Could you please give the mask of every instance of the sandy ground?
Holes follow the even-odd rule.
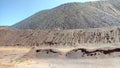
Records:
[[[44,60],[46,59],[40,59],[42,60],[38,59],[40,60],[36,59],[23,63],[17,64],[17,67],[20,68],[120,68],[120,59],[118,58],[114,59],[48,59]]]
[[[0,68],[16,68],[14,63],[12,62],[15,60],[18,58],[19,58],[29,51],[29,49],[25,48],[18,47],[20,48],[16,47],[0,47]]]
[[[19,58],[28,52],[31,49],[26,48],[8,47],[0,47],[0,68],[120,68],[120,58],[116,58],[102,59],[64,59],[66,58],[60,59],[52,59],[54,58],[48,59],[36,59],[22,60],[16,61],[17,58]],[[59,48],[59,50],[62,50],[64,52],[71,50],[71,48]]]

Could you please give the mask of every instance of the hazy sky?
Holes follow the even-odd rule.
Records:
[[[52,8],[64,3],[71,2],[81,2],[92,1],[96,1],[94,0],[0,0],[0,26],[8,25],[12,25],[28,17],[41,10],[48,9]]]

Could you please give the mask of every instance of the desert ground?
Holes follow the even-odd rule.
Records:
[[[25,19],[24,20],[10,26],[0,26],[0,68],[120,68],[120,7],[120,0],[99,0],[101,1],[89,2],[82,3],[76,2],[63,4],[57,7],[57,6],[53,8],[45,10],[40,11]]]
[[[37,58],[21,59],[26,54],[31,50],[31,48],[23,47],[0,47],[0,68],[118,68],[120,67],[119,63],[120,65],[120,58],[106,58],[98,59],[100,58],[96,59],[77,59],[61,58],[41,58],[43,59]],[[59,47],[55,47],[59,50],[63,52],[63,53],[71,50],[75,48],[73,47],[65,47],[67,48],[63,47],[65,48]],[[90,49],[98,48],[97,46],[93,46],[93,47],[90,48],[89,46]],[[88,47],[87,45],[86,47]]]

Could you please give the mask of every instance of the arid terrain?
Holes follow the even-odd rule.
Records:
[[[98,1],[81,3],[74,2],[76,3],[67,3],[51,9],[41,11],[27,18],[26,19],[11,26],[0,26],[0,68],[120,68],[120,10],[119,6],[120,0],[102,0]]]
[[[101,28],[81,29],[73,29],[65,30],[53,29],[47,30],[49,29],[43,30],[33,30],[29,29],[23,30],[12,30],[7,28],[1,29],[0,30],[0,68],[34,68],[32,67],[39,68],[80,68],[78,67],[85,68],[119,68],[120,59],[119,61],[120,55],[120,31],[120,27],[103,27],[105,28]]]
[[[98,59],[94,58],[81,58],[77,59],[73,58],[73,59],[62,57],[54,58],[56,57],[51,58],[53,57],[49,58],[51,57],[47,58],[39,58],[34,56],[36,56],[35,54],[33,55],[30,48],[16,47],[0,47],[0,68],[119,68],[120,59],[119,61],[119,59],[120,57],[112,58],[96,58]],[[65,55],[65,52],[67,52],[73,49],[74,48],[70,48],[66,47],[68,48],[55,48],[58,49],[60,51],[62,51]],[[99,48],[97,47],[92,47],[94,48],[90,48],[90,49]],[[30,58],[26,58],[25,55],[28,57]],[[44,49],[43,47],[42,49]],[[31,54],[28,54],[29,53]],[[30,57],[31,56],[33,57]]]

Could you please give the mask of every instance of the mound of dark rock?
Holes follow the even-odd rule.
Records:
[[[39,58],[58,58],[62,56],[64,54],[60,51],[55,49],[37,49],[36,52],[36,57]]]
[[[69,58],[109,58],[120,57],[120,48],[106,48],[100,49],[90,50],[82,48],[80,48],[72,50],[67,53],[66,52],[66,57]]]

